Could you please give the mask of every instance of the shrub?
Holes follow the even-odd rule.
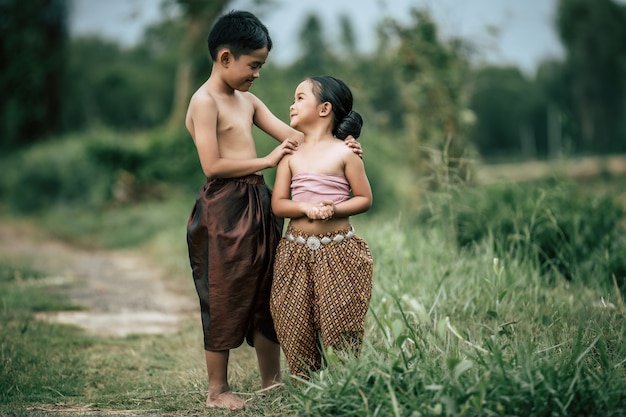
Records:
[[[76,140],[59,140],[21,151],[4,158],[5,175],[0,180],[2,184],[1,188],[4,202],[13,210],[25,213],[33,213],[60,204],[78,204],[90,205],[99,204],[106,200],[110,194],[111,173],[103,170],[91,161],[84,145]]]
[[[559,276],[571,280],[578,280],[587,285],[611,286],[613,274],[622,292],[626,292],[626,231],[620,223],[625,215],[624,208],[609,195],[578,192],[573,183],[549,181],[538,184],[504,184],[456,190],[457,195],[436,201],[429,209],[423,211],[420,217],[421,221],[438,221],[448,219],[454,227],[454,235],[459,247],[467,247],[486,240],[492,240],[495,253],[504,257],[508,255],[519,256],[538,262],[545,276],[552,278]],[[436,217],[438,210],[444,213]]]
[[[101,207],[111,202],[128,202],[162,197],[161,184],[166,183],[181,184],[197,189],[203,182],[202,171],[191,139],[179,133],[172,134],[161,129],[142,135],[119,134],[107,131],[94,131],[55,140],[5,156],[1,162],[6,174],[0,179],[0,196],[9,209],[24,213],[35,213],[56,205]]]
[[[169,132],[164,130],[155,130],[149,134],[142,163],[137,169],[136,173],[140,180],[146,182],[171,182],[179,184],[187,184],[195,189],[202,185],[204,178],[195,147],[191,138],[186,131]]]

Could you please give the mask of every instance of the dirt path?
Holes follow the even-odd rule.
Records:
[[[0,257],[12,259],[28,259],[34,269],[48,272],[50,276],[45,278],[50,284],[63,286],[74,303],[84,306],[85,310],[40,314],[38,318],[77,325],[95,334],[113,336],[125,336],[131,334],[158,334],[176,331],[183,321],[197,314],[197,301],[191,295],[188,288],[177,288],[181,280],[168,280],[167,272],[137,252],[125,251],[87,250],[71,246],[61,241],[42,236],[32,227],[0,223]]]

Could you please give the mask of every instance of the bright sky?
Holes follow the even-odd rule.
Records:
[[[287,63],[297,55],[298,35],[305,17],[313,11],[320,17],[328,33],[328,39],[333,39],[339,33],[337,27],[339,14],[345,14],[350,17],[357,36],[357,45],[362,52],[370,52],[375,45],[375,25],[385,16],[391,16],[401,22],[408,23],[408,11],[411,6],[428,7],[444,36],[458,36],[470,39],[480,47],[486,61],[498,63],[512,63],[527,71],[532,71],[540,60],[549,56],[562,57],[562,48],[552,24],[557,0],[275,0],[276,5],[260,16],[270,31],[274,45],[270,58],[279,63]],[[160,19],[160,0],[73,0],[74,4],[71,22],[71,31],[76,34],[95,33],[131,45],[138,41],[145,25]],[[229,8],[250,9],[251,0],[234,0]],[[490,34],[488,27],[498,28],[497,35]]]

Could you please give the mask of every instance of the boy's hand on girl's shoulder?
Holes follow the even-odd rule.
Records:
[[[268,162],[269,168],[275,167],[285,155],[291,154],[298,149],[299,143],[296,139],[287,138],[271,152],[266,158]]]
[[[350,135],[346,137],[344,141],[346,145],[350,147],[358,156],[362,158],[363,156],[363,152],[361,144],[351,135]]]

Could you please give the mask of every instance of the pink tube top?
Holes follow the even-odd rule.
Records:
[[[334,205],[350,199],[350,188],[347,179],[343,176],[324,174],[301,173],[293,176],[291,182],[292,201],[301,201],[317,203],[327,200],[332,200]]]

